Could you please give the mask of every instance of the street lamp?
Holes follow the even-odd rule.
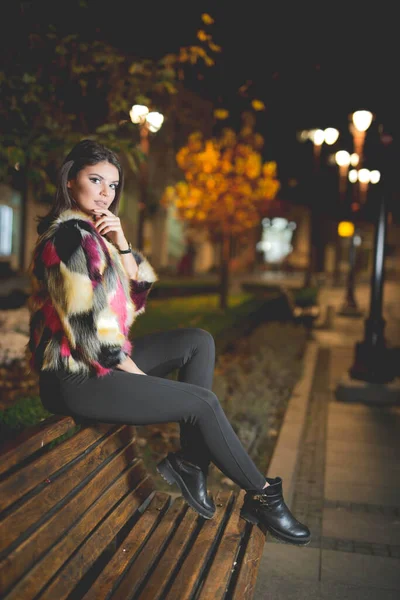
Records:
[[[339,168],[339,188],[340,212],[343,211],[345,202],[347,185],[347,178],[349,167],[351,163],[351,157],[350,153],[344,150],[341,150],[335,153],[335,161]],[[339,223],[340,219],[338,218],[337,224],[338,228],[335,239],[336,242],[335,247],[335,264],[334,268],[333,281],[336,286],[340,283],[340,275],[341,243],[341,237],[339,229]]]
[[[373,115],[370,111],[364,110],[358,110],[352,114],[352,122],[350,126],[350,130],[353,136],[354,146],[354,151],[359,157],[359,166],[361,166],[363,161],[363,150],[366,132],[370,126],[372,122]]]
[[[375,184],[380,181],[380,173],[378,170],[374,170],[370,171],[369,169],[363,168],[358,171],[359,192],[359,196],[360,204],[364,204],[366,202],[368,187],[370,183]]]
[[[143,249],[144,237],[144,232],[145,210],[147,203],[148,175],[148,159],[150,147],[149,133],[156,133],[161,127],[165,118],[161,113],[154,111],[149,111],[148,107],[142,105],[134,104],[129,113],[132,123],[139,125],[140,135],[140,142],[139,147],[145,159],[141,161],[140,168],[140,182],[141,196],[139,204],[138,235],[137,244],[139,249]]]
[[[350,237],[349,256],[349,267],[345,300],[339,314],[345,316],[357,317],[363,315],[359,309],[354,294],[355,277],[356,255],[356,248],[361,242],[360,236],[354,233],[350,236],[341,236],[344,237]],[[371,170],[363,168],[359,170],[353,169],[349,171],[348,176],[349,181],[355,185],[358,181],[359,193],[358,197],[360,204],[365,204],[367,196],[369,183],[377,184],[380,180],[380,172],[377,170]]]
[[[308,133],[308,137],[313,143],[314,169],[319,169],[320,164],[320,160],[321,148],[324,142],[328,145],[333,145],[337,140],[339,136],[339,132],[337,129],[329,127],[324,130],[320,129],[310,130]]]
[[[344,200],[346,191],[348,170],[351,163],[351,157],[350,153],[344,150],[342,150],[335,153],[335,161],[339,168],[339,192],[340,200],[342,201]]]
[[[363,315],[359,308],[354,294],[356,266],[356,249],[361,243],[361,237],[355,229],[354,225],[351,221],[339,223],[338,232],[339,236],[349,238],[349,268],[347,277],[346,292],[344,302],[339,312],[339,315],[349,317],[358,317]]]
[[[321,149],[323,144],[332,145],[339,139],[339,131],[331,127],[324,129],[317,129],[301,132],[299,138],[302,142],[309,138],[313,143],[313,166],[315,182],[312,195],[312,206],[310,218],[309,253],[308,267],[305,274],[304,287],[310,287],[312,280],[312,276],[315,270],[316,262],[315,236],[319,226],[318,219],[318,198],[320,167],[320,161]]]
[[[371,283],[370,307],[368,317],[365,321],[364,338],[361,342],[356,342],[354,361],[349,370],[350,378],[374,384],[384,384],[392,382],[396,375],[396,366],[391,351],[387,348],[384,334],[385,320],[382,316],[385,248],[387,229],[387,203],[382,190],[378,207],[378,218],[375,230],[374,251],[374,262]],[[340,399],[342,391],[339,385],[336,396]],[[379,397],[373,400],[378,401],[382,399],[382,390],[379,390]]]

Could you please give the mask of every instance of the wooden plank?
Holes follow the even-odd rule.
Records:
[[[201,530],[183,563],[165,600],[190,600],[192,594],[204,568],[207,564],[216,544],[216,540],[220,534],[228,511],[233,494],[231,491],[218,491],[214,499],[216,507],[216,513],[213,519],[205,521]],[[215,600],[223,597],[215,593]]]
[[[14,439],[4,444],[0,453],[0,474],[4,473],[30,456],[35,452],[57,438],[64,434],[69,430],[73,428],[76,424],[72,417],[52,416],[36,426],[28,428]]]
[[[68,496],[77,485],[87,477],[111,455],[119,449],[126,448],[123,456],[131,455],[130,458],[134,458],[137,453],[135,449],[135,439],[130,439],[132,434],[126,427],[122,427],[110,432],[110,436],[104,439],[93,451],[89,453],[54,480],[49,480],[47,485],[39,492],[28,499],[2,521],[0,523],[0,552],[4,551],[10,544],[16,541],[18,537],[30,528],[54,506]],[[119,465],[113,466],[122,469],[126,467],[126,460],[121,460]],[[132,445],[132,449],[127,449]]]
[[[164,592],[176,566],[186,549],[192,535],[199,523],[199,517],[197,513],[189,507],[178,527],[168,544],[160,560],[149,578],[143,591],[140,595],[140,600],[159,600],[164,597]],[[126,596],[119,596],[117,592],[115,596],[115,600],[126,600]]]
[[[162,518],[171,501],[171,497],[165,493],[157,492],[147,507],[140,519],[136,523],[122,543],[120,547],[102,572],[81,600],[98,600],[101,598],[108,598],[116,586],[116,584],[123,575],[129,564],[139,551],[140,552],[139,559],[146,555],[148,559],[148,563],[144,568],[142,559],[140,566],[136,561],[132,570],[137,576],[138,581],[132,588],[129,584],[129,591],[134,594],[138,585],[157,555],[154,551],[149,551],[148,547],[142,548],[152,530]]]
[[[147,581],[149,577],[148,573],[150,572],[153,566],[162,554],[165,546],[177,525],[187,511],[188,506],[182,497],[178,497],[166,513],[137,558],[126,573],[121,583],[108,600],[126,600],[136,594],[143,581]],[[147,510],[141,518],[145,517]]]
[[[245,552],[240,564],[237,565],[239,572],[233,595],[232,600],[252,600],[254,596],[257,576],[262,554],[266,539],[265,535],[258,526],[247,524],[251,529],[250,535]]]
[[[118,532],[126,523],[141,503],[138,499],[137,491],[133,490],[119,503],[107,517],[91,534],[79,548],[73,556],[63,567],[46,589],[40,596],[41,600],[65,600],[73,591],[76,586],[103,551],[110,543]],[[97,516],[93,515],[92,522],[100,521],[100,515],[105,514],[109,508],[105,502],[100,502],[97,511]],[[78,534],[81,538],[81,528],[87,523],[80,523]],[[113,499],[118,494],[118,490],[114,489],[111,495]],[[139,484],[145,488],[146,482]],[[55,552],[59,553],[59,547]]]
[[[71,438],[68,439],[35,460],[0,483],[0,511],[4,509],[30,491],[39,484],[52,477],[53,474],[71,461],[76,458],[92,444],[102,437],[110,428],[110,424],[99,423],[83,429]],[[116,428],[115,424],[111,428]]]
[[[246,528],[246,521],[239,516],[239,509],[243,503],[244,493],[242,489],[239,494],[235,496],[234,503],[231,514],[222,539],[215,556],[211,568],[206,577],[202,588],[198,597],[199,600],[213,600],[216,598],[224,598],[228,587],[234,565]]]
[[[123,450],[91,479],[89,483],[84,487],[66,504],[59,510],[50,515],[48,519],[25,540],[2,560],[0,564],[0,589],[7,589],[17,581],[31,566],[31,572],[26,573],[24,581],[29,582],[31,578],[36,579],[36,573],[40,573],[40,583],[44,585],[54,570],[60,568],[69,555],[90,531],[90,527],[94,528],[104,516],[106,510],[110,510],[115,503],[135,485],[138,503],[141,504],[154,488],[153,483],[147,476],[142,460],[136,462],[114,481],[115,473],[119,473],[126,466],[127,460]],[[59,556],[54,556],[54,550],[57,546],[64,550],[64,554],[60,551]],[[137,481],[145,480],[146,485],[137,486]],[[45,554],[50,548],[52,552]]]

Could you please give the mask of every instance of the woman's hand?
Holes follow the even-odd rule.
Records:
[[[107,209],[94,209],[95,219],[95,226],[97,230],[102,236],[106,236],[110,241],[120,249],[125,249],[128,247],[128,243],[125,237],[120,220],[117,216]]]
[[[127,250],[129,245],[122,230],[120,219],[110,211],[106,209],[94,209],[95,221],[95,226],[100,235],[105,236],[111,242],[121,250]],[[132,253],[127,253],[125,254],[121,254],[121,260],[130,279],[136,279],[138,272],[138,266]]]
[[[129,356],[127,356],[125,360],[115,367],[120,370],[122,370],[129,373],[136,374],[147,375],[143,372],[139,368]]]

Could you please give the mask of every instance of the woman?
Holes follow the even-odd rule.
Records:
[[[54,205],[47,216],[41,219],[38,226],[39,236],[31,263],[32,293],[30,300],[31,324],[29,345],[31,366],[39,373],[40,396],[48,411],[106,422],[139,425],[172,422],[179,422],[181,447],[179,452],[168,454],[158,465],[157,470],[171,484],[177,484],[188,504],[207,520],[214,516],[215,506],[207,491],[206,478],[211,460],[226,475],[247,492],[240,515],[252,524],[262,524],[275,536],[287,542],[305,546],[310,540],[310,530],[295,519],[283,500],[281,478],[265,479],[246,452],[230,424],[217,398],[211,391],[215,356],[213,336],[200,329],[190,328],[149,335],[134,340],[133,347],[128,338],[130,328],[137,315],[144,311],[146,298],[156,278],[153,269],[141,253],[133,250],[126,239],[117,214],[123,183],[123,173],[116,154],[94,141],[84,139],[72,149],[61,167]],[[164,378],[174,369],[179,369],[179,381]]]

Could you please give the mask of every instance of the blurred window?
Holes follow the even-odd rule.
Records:
[[[13,211],[11,207],[4,205],[0,205],[0,256],[7,256],[11,255],[12,251],[12,238],[13,216]]]

